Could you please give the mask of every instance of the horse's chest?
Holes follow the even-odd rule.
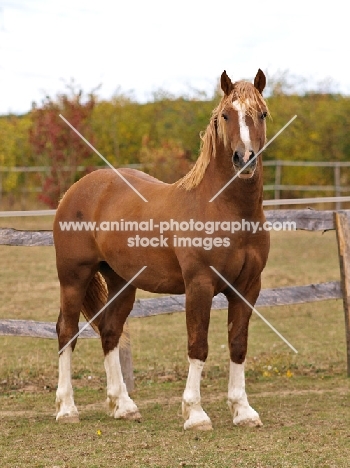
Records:
[[[231,277],[233,276],[237,277],[243,274],[252,276],[259,275],[265,266],[267,261],[269,250],[269,237],[268,233],[264,233],[254,236],[238,236],[235,238],[231,239],[232,244],[231,249],[227,250],[227,255],[224,270],[228,270],[227,272]]]

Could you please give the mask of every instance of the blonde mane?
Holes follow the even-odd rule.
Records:
[[[213,112],[212,117],[209,123],[205,132],[200,134],[201,142],[200,150],[200,154],[194,165],[187,174],[176,183],[178,187],[186,188],[186,190],[190,190],[194,188],[199,185],[203,178],[206,170],[209,164],[212,157],[215,157],[216,149],[215,141],[216,137],[216,131],[215,124],[216,118],[214,115],[217,109],[217,107]]]
[[[200,135],[201,141],[200,154],[194,165],[188,173],[175,184],[185,189],[190,190],[198,186],[202,180],[212,157],[216,157],[216,137],[217,135],[224,140],[225,144],[227,139],[226,132],[226,127],[218,117],[222,114],[224,107],[236,100],[246,105],[246,114],[252,118],[255,126],[257,124],[259,113],[263,110],[268,112],[267,104],[258,91],[251,83],[243,81],[235,83],[232,91],[229,96],[224,96],[218,106],[214,109],[209,123],[204,133]]]

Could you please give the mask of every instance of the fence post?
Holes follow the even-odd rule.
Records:
[[[280,160],[276,160],[275,163],[275,171],[274,190],[274,196],[275,200],[276,200],[280,199],[281,189],[280,191],[281,183],[281,176],[282,166]],[[280,205],[276,204],[275,208],[276,210],[280,208]]]
[[[276,163],[275,170],[275,189],[274,193],[275,199],[280,199],[280,194],[281,178],[282,168],[281,164],[279,160],[276,160],[275,163]],[[277,209],[280,207],[278,206],[275,208]]]
[[[130,333],[127,321],[124,326],[123,333],[120,340],[119,352],[121,368],[123,376],[128,392],[132,392],[134,389],[134,383],[133,366],[131,348],[130,337]]]
[[[347,374],[350,378],[350,216],[345,212],[340,211],[334,213],[334,217],[337,237],[339,258],[341,282],[345,320],[346,341],[347,353]]]
[[[335,161],[334,170],[334,180],[335,192],[335,196],[337,197],[341,196],[341,184],[340,169],[340,165],[336,162]],[[341,202],[336,201],[336,209],[338,212],[341,208]]]

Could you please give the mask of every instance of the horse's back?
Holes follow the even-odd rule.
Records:
[[[150,183],[153,184],[159,184],[164,186],[168,186],[171,184],[168,184],[148,174],[138,170],[130,168],[123,168],[118,170],[123,176],[129,176],[136,179],[140,179]]]
[[[127,168],[119,170],[120,175],[114,171],[102,169],[93,172],[83,177],[69,188],[63,197],[58,207],[54,222],[53,231],[56,251],[66,251],[70,245],[72,251],[78,249],[81,253],[86,245],[86,250],[91,249],[100,254],[101,250],[98,243],[103,241],[104,234],[114,237],[123,233],[114,232],[108,233],[98,228],[102,224],[130,218],[134,221],[140,221],[149,220],[157,211],[157,206],[163,204],[168,197],[173,198],[172,194],[174,186],[160,181],[151,176],[136,170]],[[62,224],[66,225],[62,231]]]
[[[99,169],[83,177],[69,188],[63,197],[57,211],[57,217],[62,214],[69,215],[69,212],[79,210],[84,207],[86,213],[96,213],[97,205],[108,199],[108,205],[112,205],[114,201],[122,199],[125,203],[131,203],[135,205],[139,202],[144,203],[144,201],[132,188],[136,189],[141,195],[146,194],[150,196],[160,191],[166,191],[172,185],[163,182],[141,171],[129,168],[122,168],[117,171],[106,169]]]

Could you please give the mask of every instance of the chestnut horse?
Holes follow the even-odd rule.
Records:
[[[54,223],[54,234],[61,301],[57,327],[59,350],[59,379],[56,397],[57,421],[72,422],[80,420],[74,401],[71,379],[71,358],[76,342],[80,312],[89,320],[122,289],[120,293],[92,323],[101,337],[107,381],[107,400],[110,414],[115,418],[140,419],[138,407],[129,396],[121,372],[118,347],[124,324],[133,306],[137,288],[157,293],[186,294],[186,312],[189,370],[182,401],[182,411],[185,429],[212,429],[211,420],[201,406],[200,379],[208,353],[208,330],[212,300],[217,293],[224,293],[228,300],[228,340],[230,357],[228,403],[235,425],[261,426],[259,414],[249,405],[245,389],[244,365],[247,351],[248,326],[252,310],[236,293],[236,289],[253,307],[260,292],[262,271],[266,264],[269,248],[269,234],[261,228],[254,233],[246,227],[249,222],[264,224],[265,219],[262,206],[263,192],[263,176],[261,155],[255,156],[265,145],[267,105],[261,95],[267,81],[260,68],[253,83],[242,81],[232,83],[224,70],[221,79],[221,87],[224,94],[203,135],[200,155],[190,172],[175,184],[166,184],[140,171],[129,169],[96,171],[82,178],[67,191],[59,205]],[[69,230],[63,228],[63,222],[92,222],[93,229]],[[126,220],[142,227],[137,236],[123,227]],[[215,227],[215,238],[208,237],[202,226]],[[227,227],[245,221],[241,231],[233,231]],[[188,229],[184,243],[178,225]],[[171,226],[173,237],[160,228]],[[235,176],[234,180],[217,196],[218,192]],[[116,222],[115,229],[106,229],[109,223]],[[144,198],[140,197],[129,185],[135,188]],[[227,285],[217,272],[233,287]]]

